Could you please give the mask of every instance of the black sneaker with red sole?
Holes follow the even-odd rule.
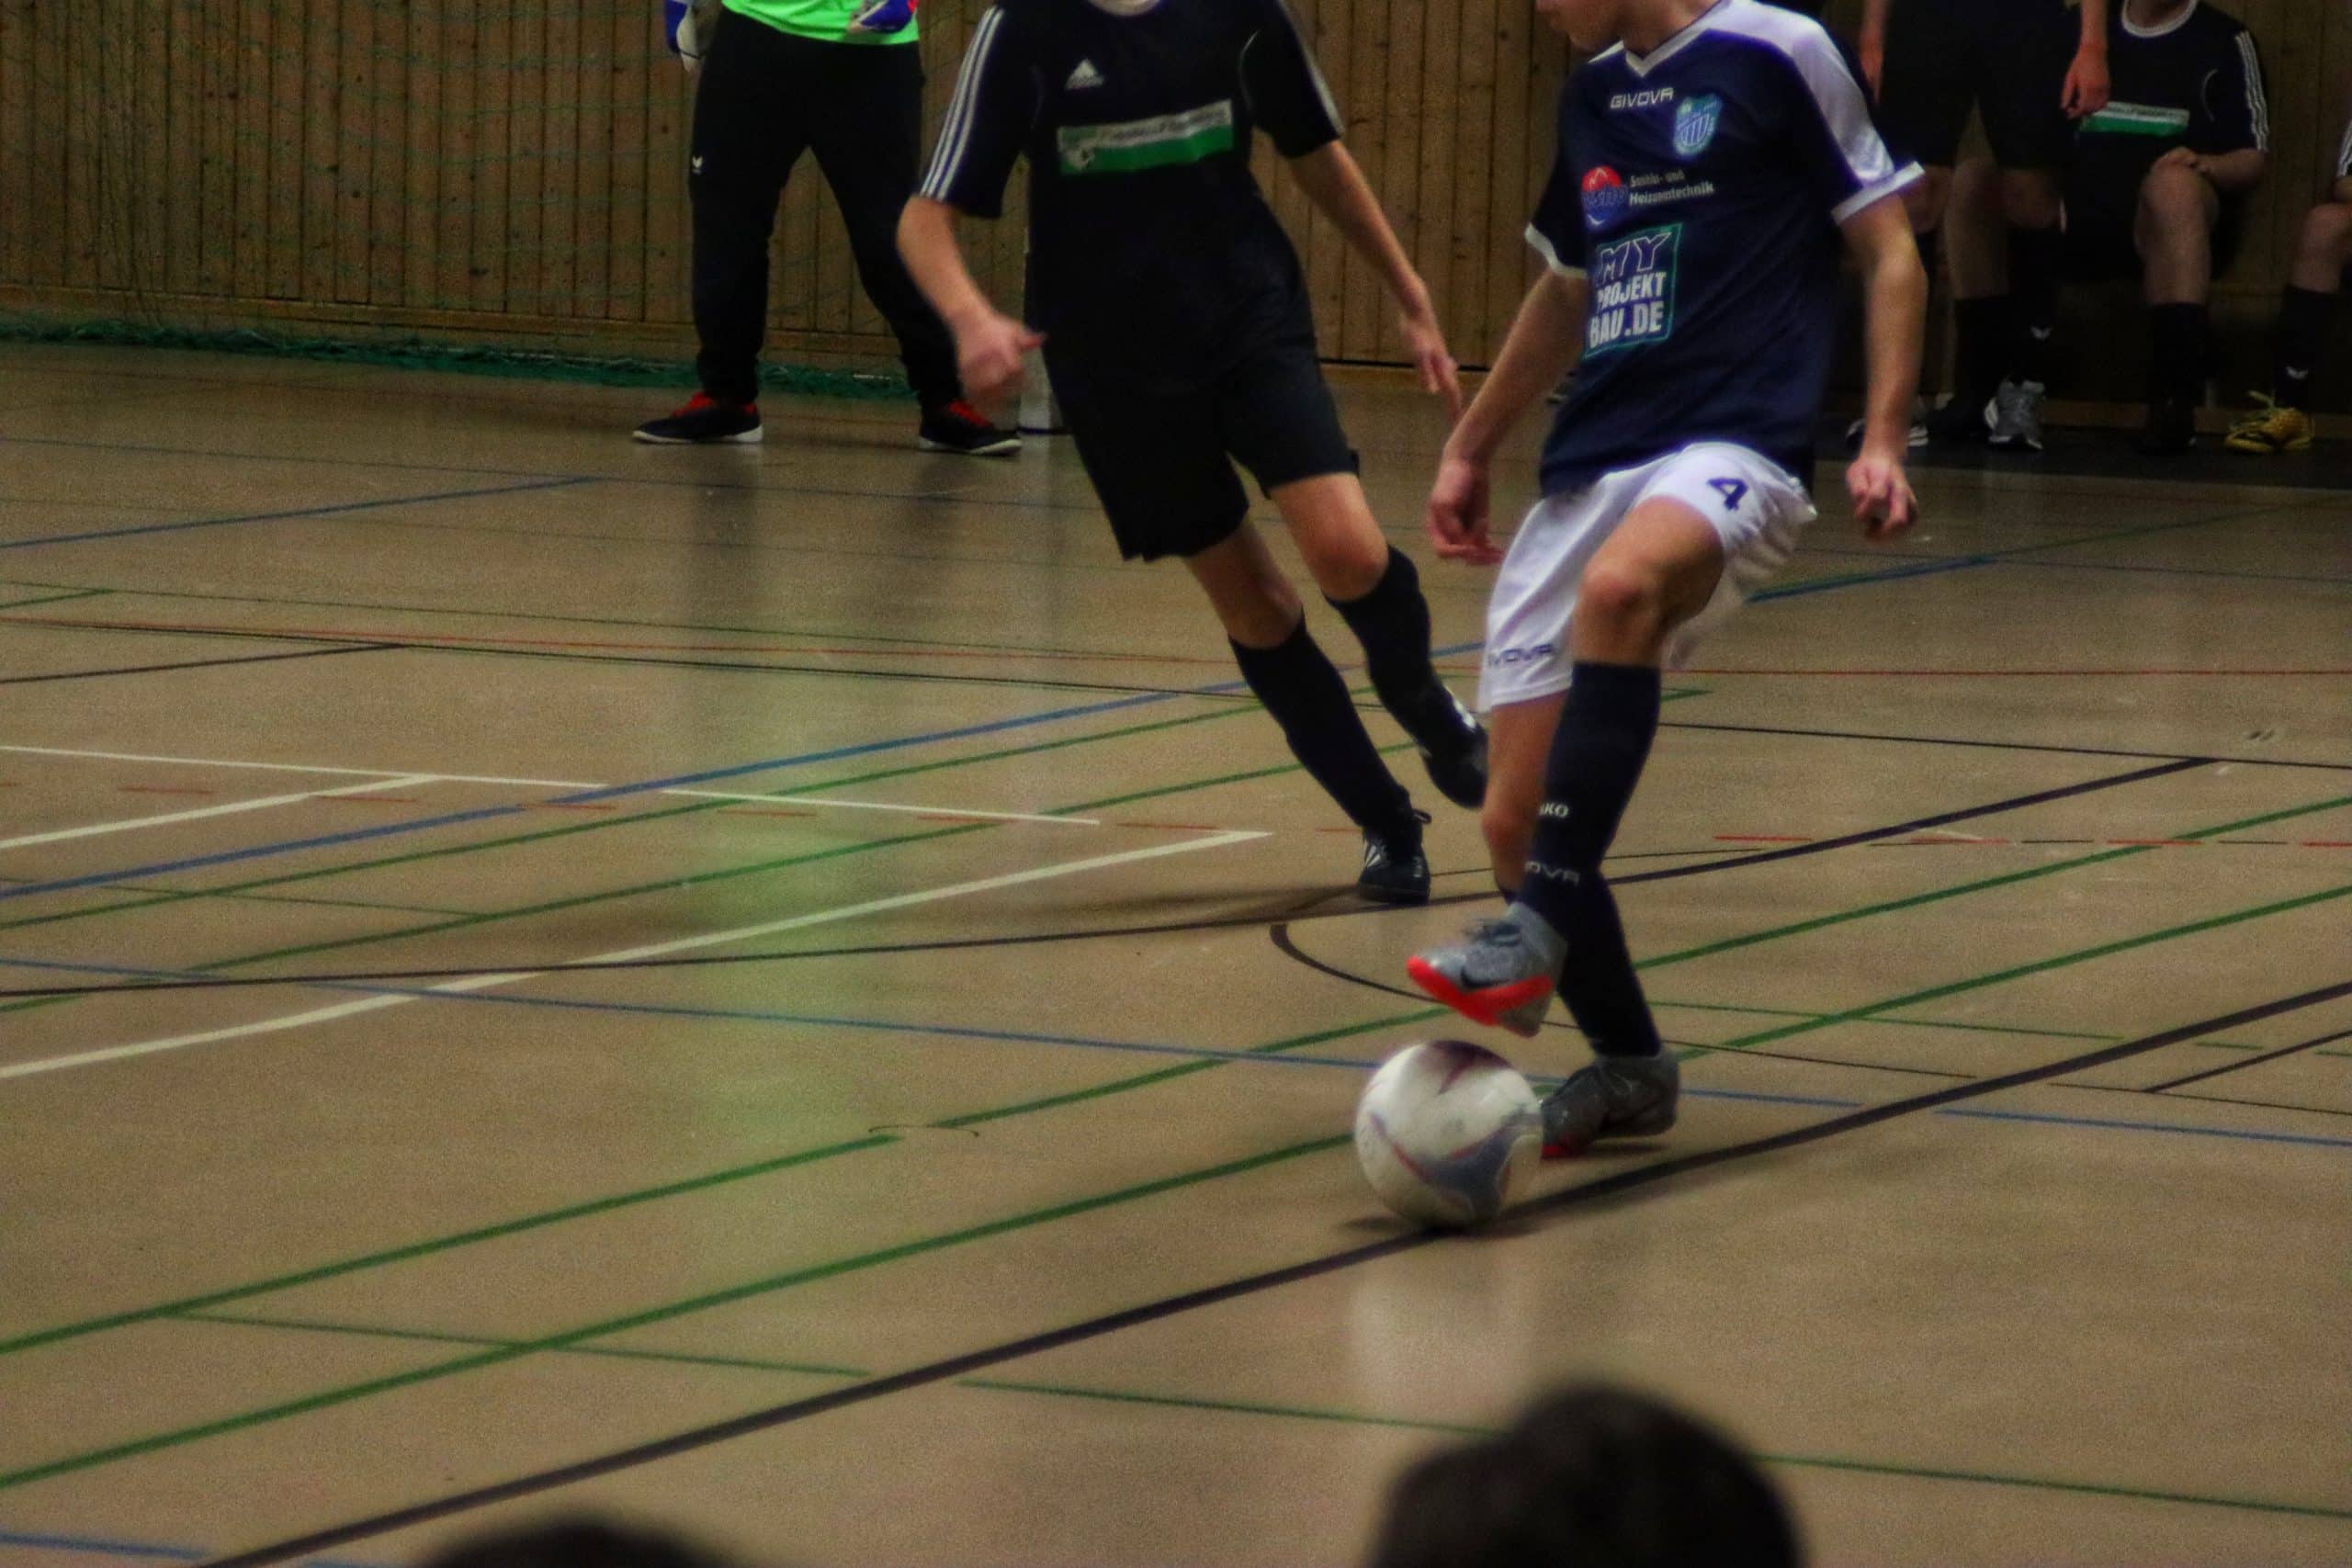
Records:
[[[972,456],[1010,456],[1019,452],[1023,441],[1018,432],[996,426],[967,401],[958,400],[924,412],[920,427],[918,442],[922,450]]]
[[[758,444],[763,440],[762,423],[756,405],[720,402],[699,391],[685,403],[667,416],[649,421],[635,430],[634,439],[650,444]]]

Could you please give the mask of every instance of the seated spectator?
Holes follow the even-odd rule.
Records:
[[[2237,420],[2224,444],[2232,450],[2259,456],[2308,448],[2313,436],[2308,411],[2310,382],[2319,364],[2347,263],[2352,265],[2352,125],[2347,125],[2339,147],[2330,197],[2312,208],[2304,220],[2275,330],[2273,384],[2267,399],[2256,395],[2263,405]]]
[[[1724,1438],[1659,1403],[1604,1387],[1565,1391],[1538,1401],[1505,1433],[1447,1449],[1412,1466],[1394,1485],[1370,1561],[1373,1568],[1790,1568],[1801,1561],[1795,1532],[1783,1503],[1755,1465]]]
[[[2203,0],[2124,0],[2109,28],[2110,103],[2082,123],[2066,175],[2064,256],[2067,276],[2082,283],[2138,276],[2150,307],[2154,348],[2146,423],[2134,445],[2145,455],[2178,454],[2194,446],[2194,412],[2203,395],[2211,280],[2229,265],[2240,240],[2245,198],[2267,170],[2269,133],[2263,74],[2254,39],[2243,24]],[[2028,321],[2029,327],[2043,333],[2054,323]]]

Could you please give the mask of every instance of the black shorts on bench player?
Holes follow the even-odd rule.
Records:
[[[1278,0],[1002,0],[977,26],[926,178],[901,221],[900,244],[914,276],[956,336],[962,379],[985,407],[1018,381],[1023,351],[1040,343],[1069,434],[1127,558],[1181,558],[1208,595],[1248,684],[1280,725],[1294,754],[1364,834],[1361,890],[1385,902],[1420,902],[1429,891],[1420,813],[1381,758],[1338,671],[1308,632],[1300,598],[1251,523],[1236,463],[1248,469],[1287,523],[1316,582],[1363,645],[1373,690],[1419,748],[1439,791],[1465,807],[1484,798],[1484,731],[1433,671],[1430,616],[1413,563],[1378,532],[1319,367],[1301,265],[1250,171],[1252,133],[1266,130],[1306,193],[1386,279],[1426,389],[1459,406],[1453,369],[1424,288],[1340,140],[1340,118],[1294,20]],[[1013,163],[1025,154],[1031,171],[1028,309],[1034,332],[997,311],[968,276],[955,240],[956,216],[996,218]]]

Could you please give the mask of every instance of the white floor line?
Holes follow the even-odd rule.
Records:
[[[249,799],[182,811],[34,833],[0,840],[0,851],[239,814],[311,800],[382,789],[420,786],[435,782],[435,774],[394,775],[333,788]]]
[[[823,796],[785,795],[727,793],[679,788],[661,791],[665,795],[774,804],[789,805],[1071,826],[1098,827],[1103,824],[1096,818],[974,809],[939,806],[899,804],[852,800]]]
[[[1171,855],[1199,852],[1268,837],[1264,832],[1238,831],[1058,863],[740,927],[606,953],[544,968],[464,977],[413,992],[367,997],[280,1017],[0,1066],[0,1080],[19,1078],[307,1026],[426,999],[436,994],[462,994],[511,985],[578,965],[634,962]]]

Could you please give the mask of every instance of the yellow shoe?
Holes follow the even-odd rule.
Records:
[[[2301,411],[2276,403],[2271,398],[2256,393],[2260,406],[2245,413],[2233,425],[2223,444],[2232,451],[2254,455],[2269,455],[2307,449],[2314,439],[2311,418]]]

